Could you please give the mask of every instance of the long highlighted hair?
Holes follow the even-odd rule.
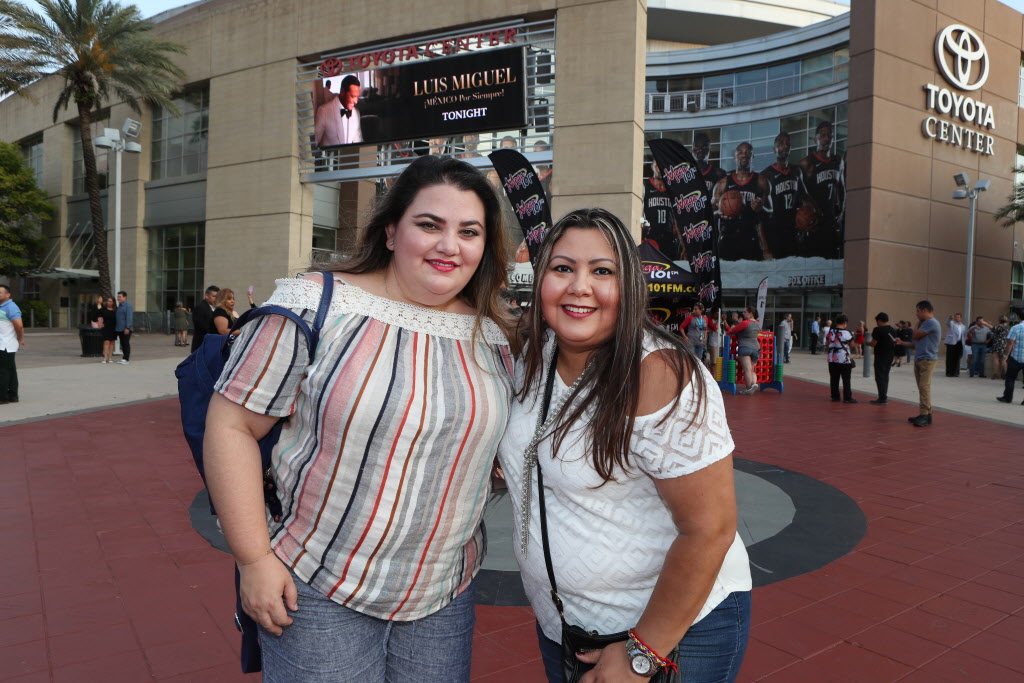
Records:
[[[664,379],[676,384],[674,408],[689,378],[693,381],[697,409],[692,412],[688,426],[702,419],[706,388],[699,360],[686,342],[653,323],[647,314],[648,292],[638,251],[630,233],[618,218],[603,208],[573,210],[558,220],[545,237],[538,255],[533,286],[533,304],[520,320],[519,337],[523,350],[524,382],[517,395],[520,401],[541,391],[544,380],[543,344],[549,327],[543,316],[541,294],[545,277],[549,271],[554,246],[568,229],[598,230],[607,240],[618,259],[619,313],[613,337],[594,352],[577,389],[565,404],[565,413],[554,426],[553,451],[557,452],[572,426],[579,422],[586,424],[586,449],[599,476],[606,482],[615,480],[615,469],[627,470],[630,466],[631,446],[641,389],[640,377],[645,338],[662,350],[672,372]],[[670,409],[663,420],[673,414]]]

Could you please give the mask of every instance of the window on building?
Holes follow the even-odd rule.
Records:
[[[313,237],[312,248],[314,252],[320,252],[326,254],[333,254],[337,249],[337,230],[331,227],[313,226]]]
[[[20,299],[29,300],[41,300],[41,279],[37,277],[19,277],[20,285],[19,289],[20,293]]]
[[[180,115],[175,116],[166,108],[156,108],[154,112],[151,165],[151,180],[155,180],[193,176],[205,173],[207,160],[207,142],[209,122],[209,92],[207,86],[189,91],[174,100]]]
[[[186,308],[192,309],[202,297],[205,242],[205,227],[202,223],[149,229],[147,311],[154,312],[173,310],[177,302],[182,302]]]
[[[841,156],[845,155],[847,138],[847,104],[841,104],[795,115],[727,126],[699,130],[709,136],[710,143],[708,159],[719,163],[722,168],[728,171],[735,170],[734,156],[736,147],[743,142],[748,142],[755,148],[751,166],[754,171],[761,171],[775,161],[774,138],[781,132],[789,133],[791,146],[790,163],[795,164],[816,149],[816,127],[825,120],[833,125],[833,153]],[[691,145],[695,130],[678,130],[651,134],[646,137],[660,137],[676,139],[687,147]],[[649,174],[649,169],[645,166],[645,174]],[[650,159],[648,153],[644,160]]]
[[[1012,265],[1011,280],[1011,300],[1018,301],[1024,300],[1024,262],[1014,262]]]
[[[85,172],[80,129],[77,124],[72,124],[73,130],[73,161],[72,194],[78,194],[86,192],[85,183]],[[99,186],[101,190],[106,188],[108,183],[108,152],[103,148],[94,148],[98,175]],[[95,115],[91,128],[93,140],[103,134],[103,129],[110,126],[109,111]]]
[[[1019,86],[1018,101],[1019,107],[1024,107],[1024,53],[1022,53],[1021,59],[1021,63],[1019,73]]]
[[[21,147],[26,166],[32,169],[37,187],[42,187],[43,162],[43,140],[41,135],[22,144]]]
[[[663,113],[709,109],[751,104],[780,98],[849,80],[849,48],[844,46],[833,50],[809,56],[800,60],[728,73],[711,74],[703,77],[682,77],[647,80],[646,87],[649,113]]]

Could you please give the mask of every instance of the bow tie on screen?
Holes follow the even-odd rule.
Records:
[[[340,110],[340,116],[347,117],[345,118],[350,118],[352,114],[352,110],[342,107]]]

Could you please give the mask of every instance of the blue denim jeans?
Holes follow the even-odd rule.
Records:
[[[694,344],[693,349],[694,353],[698,359],[702,361],[706,349],[705,345],[698,345]]]
[[[732,683],[737,677],[744,657],[749,635],[751,608],[751,595],[749,591],[731,593],[710,613],[690,628],[679,645],[680,658],[679,665],[683,683]],[[549,683],[564,683],[561,664],[561,644],[547,638],[537,625],[537,631],[542,658]]]
[[[434,614],[409,622],[390,621],[364,615],[334,602],[293,575],[297,590],[299,610],[288,614],[294,621],[279,637],[260,629],[264,683],[467,683],[470,678],[470,660],[475,619],[475,581],[449,605]]]
[[[985,371],[985,360],[988,348],[985,344],[971,343],[972,351],[969,372],[971,377],[978,375],[984,375]]]

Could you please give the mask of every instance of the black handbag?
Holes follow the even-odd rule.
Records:
[[[581,677],[595,665],[579,661],[575,654],[602,649],[614,643],[626,641],[629,636],[627,631],[603,635],[574,624],[568,624],[565,618],[563,604],[559,596],[551,558],[547,526],[542,467],[538,458],[536,464],[538,487],[538,501],[542,542],[546,568],[551,587],[550,595],[559,615],[561,626],[562,663],[564,683],[578,683]],[[538,433],[546,422],[552,393],[558,353],[556,346],[553,351],[543,396],[542,413],[538,423]],[[663,668],[650,679],[653,683],[683,683],[679,670],[679,655],[677,647],[666,658],[677,665],[674,671]],[[542,434],[536,433],[533,440],[539,440]]]

